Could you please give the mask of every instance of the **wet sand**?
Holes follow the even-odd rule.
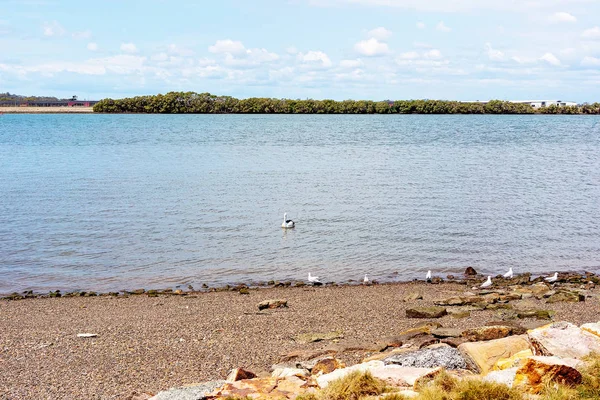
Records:
[[[268,371],[271,365],[280,361],[281,355],[297,349],[321,349],[331,346],[331,342],[300,344],[292,338],[302,333],[344,332],[339,345],[350,343],[374,343],[386,336],[394,335],[429,320],[405,318],[405,311],[408,307],[432,305],[434,301],[467,290],[465,285],[450,283],[431,285],[423,283],[405,283],[367,286],[273,288],[250,290],[250,295],[242,295],[237,292],[215,292],[181,296],[176,295],[113,297],[36,298],[16,301],[0,300],[0,399],[126,399],[137,393],[154,393],[171,387],[224,378],[233,367],[246,367],[256,372]],[[599,289],[590,289],[587,302],[546,304],[544,300],[527,299],[513,302],[557,311],[554,321],[565,320],[578,324],[600,320]],[[500,318],[497,310],[474,311],[469,318],[459,319],[448,316],[435,320],[445,327],[475,327]],[[258,312],[257,305],[261,300],[286,298],[290,308]],[[421,293],[425,299],[407,303],[403,302],[404,295],[415,291]],[[362,355],[343,354],[337,356],[348,363],[357,362]],[[77,333],[96,333],[96,338],[78,338]],[[534,321],[520,320],[525,324]]]

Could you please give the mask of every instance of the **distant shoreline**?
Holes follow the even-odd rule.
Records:
[[[5,114],[74,114],[89,113],[93,113],[93,107],[81,107],[76,107],[0,107],[0,113]]]

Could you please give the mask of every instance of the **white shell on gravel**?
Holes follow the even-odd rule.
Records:
[[[97,336],[99,335],[92,333],[81,333],[77,334],[77,337],[86,338],[98,337]]]

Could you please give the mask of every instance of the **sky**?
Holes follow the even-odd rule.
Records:
[[[600,0],[221,0],[217,1],[167,0],[0,0],[0,91],[28,95],[78,96],[82,99],[118,98],[176,91],[207,92],[241,98],[258,97],[333,99],[393,99],[504,100],[549,99],[583,102],[600,101]]]

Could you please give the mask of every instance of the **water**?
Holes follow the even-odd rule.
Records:
[[[511,266],[516,272],[551,273],[557,270],[600,270],[600,118],[593,116],[426,116],[224,115],[4,115],[0,117],[0,293],[27,290],[112,290],[229,283],[305,279],[309,271],[327,281],[360,280],[366,272],[373,279],[391,281],[421,278],[429,268],[442,277],[473,265],[481,273],[501,274]],[[295,230],[284,231],[280,227],[284,211],[298,223]]]

